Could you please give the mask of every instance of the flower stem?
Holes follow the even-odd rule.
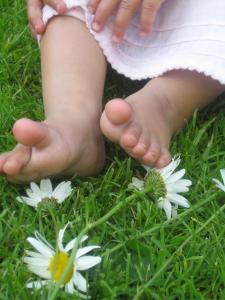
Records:
[[[52,210],[52,207],[49,203],[47,207],[49,213],[50,213],[54,226],[56,234],[56,238],[58,234],[58,228],[57,221],[54,214]],[[55,249],[56,249],[55,253],[55,257],[54,261],[52,275],[54,277],[56,271],[58,255],[58,244],[56,239],[56,245]],[[48,299],[50,295],[52,290],[53,290],[53,281],[51,285],[52,286],[50,286],[48,294]]]
[[[72,251],[67,265],[64,271],[59,280],[56,284],[54,289],[50,295],[49,294],[48,300],[54,300],[60,288],[63,283],[66,276],[68,272],[71,268],[75,259],[78,246],[82,237],[87,234],[87,232],[91,230],[105,222],[111,217],[119,210],[125,205],[126,205],[134,200],[137,196],[136,194],[132,194],[132,195],[126,198],[122,201],[122,200],[116,205],[107,213],[96,221],[87,225],[80,233],[77,238]]]

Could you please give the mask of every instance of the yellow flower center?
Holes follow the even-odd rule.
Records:
[[[58,252],[58,254],[57,254],[51,258],[49,267],[52,277],[56,282],[59,281],[59,280],[65,269],[68,263],[69,257],[66,253],[62,252]],[[64,279],[63,283],[64,285],[68,283],[72,277],[73,273],[73,265],[69,270]]]

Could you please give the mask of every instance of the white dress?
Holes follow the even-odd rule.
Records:
[[[147,39],[139,36],[139,11],[135,14],[129,26],[121,43],[113,43],[111,39],[112,35],[113,22],[115,15],[111,16],[102,32],[96,33],[91,30],[91,24],[94,16],[87,9],[88,0],[64,0],[70,10],[67,14],[83,20],[103,50],[108,61],[114,69],[132,79],[139,80],[149,78],[157,77],[170,70],[181,69],[195,70],[206,75],[218,80],[221,84],[225,84],[225,0],[166,0],[161,7],[154,23],[153,30]],[[47,5],[43,9],[43,19],[45,23],[58,13]]]

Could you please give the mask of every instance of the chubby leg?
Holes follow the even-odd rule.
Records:
[[[98,45],[83,23],[75,18],[60,16],[51,20],[41,43],[42,74],[45,117],[44,122],[38,122],[27,119],[20,119],[13,125],[13,133],[18,143],[14,150],[0,156],[0,172],[4,173],[11,180],[17,182],[24,182],[38,179],[49,176],[73,175],[77,174],[83,176],[92,175],[100,171],[104,164],[104,146],[99,125],[102,107],[102,98],[106,69],[105,59]]]
[[[152,80],[142,89],[124,100],[119,99],[115,99],[108,102],[102,115],[100,123],[102,132],[110,139],[114,142],[119,143],[124,150],[131,156],[135,158],[144,164],[159,167],[164,167],[170,162],[171,158],[169,151],[169,144],[172,136],[178,129],[182,127],[187,119],[190,118],[195,110],[203,107],[216,98],[221,93],[225,90],[225,87],[210,78],[198,73],[183,70],[171,71],[160,77]]]

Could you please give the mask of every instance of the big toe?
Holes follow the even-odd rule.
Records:
[[[132,109],[129,103],[121,99],[115,99],[110,101],[106,104],[105,111],[106,115],[110,122],[115,125],[122,125],[128,122],[130,119],[132,115]]]
[[[49,137],[48,126],[45,124],[41,122],[34,121],[29,119],[24,118],[15,122],[14,126],[13,127],[13,133],[18,143],[20,143],[26,146],[30,146],[31,147],[33,146],[40,147],[44,146],[49,143]]]
[[[132,109],[130,105],[130,104],[123,100],[119,99],[116,99],[109,101],[106,105],[105,109],[101,117],[100,124],[101,129],[105,136],[114,142],[119,143],[122,134],[130,121],[132,117]]]

